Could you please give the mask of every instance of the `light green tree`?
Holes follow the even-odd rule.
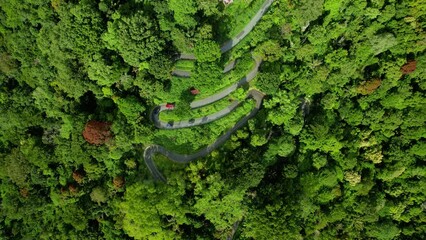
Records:
[[[197,9],[194,0],[183,1],[177,0],[168,0],[168,5],[170,10],[173,11],[176,23],[187,28],[192,28],[196,26],[197,25],[197,21],[193,18],[193,16],[197,11]]]
[[[195,56],[196,56],[198,61],[203,62],[212,62],[217,60],[221,55],[220,49],[219,45],[215,42],[211,40],[201,40],[196,43],[194,50]]]
[[[144,60],[153,56],[162,50],[165,43],[163,39],[159,37],[159,30],[157,22],[150,19],[144,11],[140,10],[132,15],[122,15],[118,12],[114,13],[112,21],[108,22],[108,31],[101,36],[107,47],[118,52],[128,64],[137,68]]]

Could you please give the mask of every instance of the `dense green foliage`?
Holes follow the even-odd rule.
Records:
[[[240,31],[263,1],[255,0],[236,0],[229,7],[216,0],[113,1],[106,0],[0,0],[0,167],[0,239],[215,239],[224,239],[232,234],[239,239],[426,239],[426,0],[276,0],[251,33],[228,53],[220,55],[220,44]],[[170,131],[156,129],[149,119],[149,112],[157,103],[176,102],[176,112],[165,118],[184,119],[215,111],[225,102],[219,102],[197,113],[189,113],[188,103],[197,98],[206,97],[242,78],[252,66],[250,51],[264,59],[259,74],[251,85],[268,94],[258,115],[234,135],[230,141],[207,157],[185,165],[174,164],[161,155],[155,159],[168,180],[167,184],[153,182],[142,158],[142,150],[152,142],[181,153],[191,153],[211,143],[251,109],[251,101],[225,118],[203,126]],[[173,62],[179,52],[195,54],[200,59],[192,63]],[[193,71],[191,78],[171,77],[172,70],[179,67]],[[232,59],[240,59],[235,70],[227,74],[222,73],[223,66]],[[201,95],[191,96],[187,90],[192,87],[200,89]],[[238,91],[229,98],[242,99],[245,91]]]

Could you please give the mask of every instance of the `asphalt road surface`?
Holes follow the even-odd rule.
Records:
[[[198,108],[204,106],[205,106],[219,100],[227,96],[238,88],[247,83],[251,81],[256,75],[258,71],[258,69],[262,61],[261,60],[254,57],[253,57],[255,61],[255,65],[251,71],[244,77],[237,82],[221,91],[221,92],[215,94],[203,99],[196,101],[191,102],[190,107],[193,108]]]
[[[257,23],[265,13],[271,4],[272,4],[273,0],[266,0],[262,6],[261,8],[250,21],[238,35],[230,40],[224,43],[221,48],[221,52],[224,53],[228,51],[238,44],[243,38],[249,34]]]
[[[191,72],[183,70],[175,69],[174,71],[173,69],[172,75],[174,75],[180,77],[189,77],[191,76]],[[236,60],[233,60],[224,67],[223,73],[226,73],[230,71],[235,68],[236,64]]]
[[[162,146],[158,145],[149,145],[144,151],[144,160],[149,170],[156,180],[166,181],[165,177],[161,174],[154,163],[153,158],[156,153],[162,154],[173,161],[180,163],[187,163],[198,158],[203,157],[209,154],[229,139],[234,132],[246,124],[248,120],[256,115],[261,105],[264,94],[256,90],[252,90],[248,93],[247,98],[253,98],[256,102],[255,107],[245,116],[240,120],[229,130],[217,139],[211,144],[195,153],[189,155],[176,153],[168,150]],[[166,104],[162,104],[154,108],[150,116],[156,127],[161,128],[173,129],[177,128],[190,127],[203,124],[214,121],[228,114],[241,104],[239,101],[234,101],[227,107],[216,113],[196,119],[192,119],[176,122],[163,122],[159,120],[159,112],[166,110]],[[261,60],[254,58],[256,63],[253,69],[244,77],[234,84],[218,93],[206,98],[191,103],[191,108],[198,108],[210,104],[227,96],[236,89],[249,82],[256,76]],[[222,53],[227,52],[240,42],[254,27],[270,6],[274,0],[266,0],[261,8],[246,26],[237,36],[223,44],[221,48]],[[179,58],[189,60],[197,60],[193,54],[181,54]],[[224,74],[235,67],[235,61],[224,67]],[[182,71],[174,72],[177,76],[179,74],[185,77],[189,77],[191,73]]]
[[[251,90],[248,94],[247,98],[253,98],[256,102],[255,107],[245,116],[240,120],[230,129],[225,133],[215,140],[215,142],[202,149],[195,153],[187,155],[188,154],[179,154],[168,150],[162,146],[158,145],[151,145],[146,148],[143,155],[146,164],[149,170],[153,176],[155,180],[166,182],[165,177],[160,173],[153,160],[154,155],[158,153],[163,155],[175,162],[182,163],[187,163],[198,158],[205,157],[228,140],[234,132],[246,124],[248,120],[256,115],[260,108],[264,94],[256,90]]]
[[[209,115],[199,118],[179,121],[177,122],[164,122],[159,119],[159,114],[163,111],[171,110],[166,107],[166,103],[161,104],[157,106],[152,110],[150,115],[151,119],[154,123],[157,128],[168,129],[175,129],[195,126],[205,124],[216,120],[228,114],[234,110],[238,105],[238,101],[234,101],[228,106],[220,111],[213,114]],[[256,76],[261,60],[255,58],[255,65],[251,71],[244,77],[237,82],[221,91],[221,92],[215,94],[208,97],[191,103],[190,106],[192,109],[202,107],[217,101],[224,98],[241,86],[249,82]]]
[[[238,34],[233,38],[224,43],[221,47],[221,53],[224,53],[228,51],[238,44],[243,38],[249,34],[257,23],[266,12],[270,6],[272,4],[273,0],[265,0],[264,4],[262,6],[255,15],[239,34]],[[196,60],[196,58],[194,54],[187,54],[184,53],[180,54],[179,59],[188,60]]]

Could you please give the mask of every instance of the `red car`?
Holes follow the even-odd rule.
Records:
[[[197,89],[194,88],[190,89],[190,91],[192,95],[196,95],[200,93],[201,92]]]
[[[167,109],[174,109],[175,105],[172,103],[167,103],[166,106]]]

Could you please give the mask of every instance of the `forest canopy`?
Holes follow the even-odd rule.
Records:
[[[162,1],[70,0],[0,0],[0,239],[426,239],[426,0],[274,0],[251,31],[245,32],[246,27],[268,0],[166,0]],[[257,90],[265,94],[260,110],[224,144],[206,156],[186,164],[178,164],[159,154],[154,156],[155,163],[167,179],[167,183],[155,181],[143,159],[143,150],[155,143],[179,154],[191,154],[211,144],[251,111],[257,102],[246,98],[248,90]],[[164,104],[174,110],[161,112],[160,120],[172,124],[213,114],[236,101],[242,103],[227,115],[208,124],[174,130],[157,128],[151,118],[154,107]],[[253,80],[218,101],[201,108],[191,109],[190,104],[224,90],[250,73],[261,62]],[[227,41],[237,39],[244,34],[248,34],[226,53],[221,48]]]

